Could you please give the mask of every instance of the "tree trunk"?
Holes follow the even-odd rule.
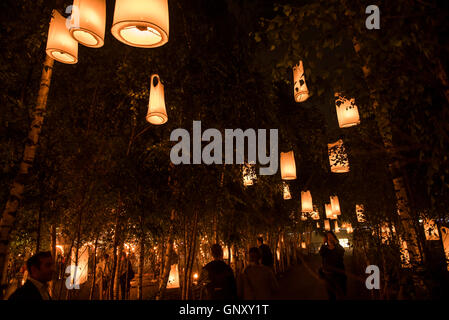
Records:
[[[140,241],[139,258],[138,275],[139,273],[138,284],[138,300],[142,300],[143,298],[143,275],[144,269],[145,249],[145,234],[143,224],[143,217],[141,217],[141,234]]]
[[[93,271],[92,284],[90,294],[89,300],[93,300],[95,292],[96,278],[97,257],[97,253],[98,239],[99,234],[97,234],[97,236],[95,240],[94,249],[94,258]]]
[[[50,230],[51,236],[51,253],[53,258],[55,262],[55,267],[56,265],[56,225],[53,223],[51,226],[51,232]],[[54,295],[55,283],[57,280],[57,273],[55,272],[49,286],[50,295],[53,297]]]
[[[109,299],[112,300],[114,296],[115,275],[118,272],[116,268],[117,264],[117,252],[119,237],[119,206],[116,210],[115,232],[114,235],[113,253],[113,257],[111,275],[110,283],[109,288]]]
[[[26,183],[30,174],[30,170],[32,166],[35,156],[39,138],[42,129],[47,103],[47,99],[50,86],[54,60],[47,55],[46,56],[41,77],[40,87],[35,108],[33,114],[33,119],[25,146],[22,160],[20,164],[19,170],[14,180],[10,190],[10,194],[2,214],[0,222],[0,280],[2,285],[6,279],[7,256],[9,248],[10,234],[14,224],[19,206],[22,199]],[[2,295],[2,290],[0,290],[0,295]]]
[[[375,90],[373,88],[369,88],[373,111],[374,111],[380,133],[387,156],[389,170],[393,180],[393,184],[397,203],[399,218],[403,231],[408,250],[410,255],[411,263],[415,265],[421,263],[421,257],[417,235],[412,217],[407,194],[404,184],[404,180],[400,172],[401,165],[397,157],[396,151],[393,142],[392,131],[389,117],[385,108],[380,107]],[[370,68],[368,63],[362,62],[362,69],[366,82],[369,87],[369,80]],[[354,49],[361,59],[360,51],[361,51],[360,45],[356,37],[353,37],[353,45]]]
[[[156,300],[163,300],[165,293],[168,280],[171,267],[171,259],[173,251],[174,234],[175,212],[174,208],[171,213],[170,221],[170,225],[168,234],[167,245],[165,252],[164,263],[164,268],[161,272],[158,290],[156,297]]]

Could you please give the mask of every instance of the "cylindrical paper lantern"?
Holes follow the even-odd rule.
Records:
[[[331,195],[330,200],[332,210],[332,214],[333,213],[337,215],[339,215],[341,214],[340,207],[339,203],[338,196],[332,196]]]
[[[350,169],[348,157],[345,150],[342,139],[340,139],[334,143],[328,144],[328,152],[331,172],[336,173],[344,173],[349,172]]]
[[[49,29],[47,42],[46,53],[52,58],[60,62],[67,64],[74,64],[78,62],[78,42],[73,39],[66,25],[66,20],[57,10],[53,10]]]
[[[295,65],[293,68],[294,86],[294,97],[296,102],[303,102],[307,100],[309,96],[309,93],[305,79],[304,69],[303,66],[303,62],[299,60],[299,65]]]
[[[338,221],[336,220],[334,221],[335,227],[335,231],[336,233],[340,232],[340,229],[338,225]]]
[[[358,109],[355,103],[355,98],[348,99],[339,93],[335,93],[336,105],[336,109],[339,126],[340,128],[344,128],[354,126],[360,124],[360,121]]]
[[[287,200],[292,198],[291,195],[289,188],[289,185],[288,184],[284,182],[283,185],[283,192],[284,200]]]
[[[304,249],[306,249],[306,242],[302,242],[301,244],[301,248]]]
[[[151,75],[151,84],[150,93],[149,106],[147,115],[146,120],[151,123],[156,125],[160,125],[166,123],[168,119],[166,111],[164,93],[164,87],[160,80],[159,75]]]
[[[364,205],[362,204],[356,204],[356,211],[357,221],[360,223],[366,222],[365,216],[364,213]]]
[[[285,153],[281,152],[280,155],[281,175],[282,179],[285,180],[292,180],[296,179],[296,167],[295,162],[294,155],[293,151],[292,151]]]
[[[325,230],[330,231],[330,224],[329,220],[324,220],[324,222]]]
[[[331,204],[325,204],[325,209],[326,217],[327,219],[331,219],[333,215],[332,210]]]
[[[102,47],[104,43],[106,20],[106,0],[74,0],[71,16],[70,27],[70,32],[74,38],[80,43],[86,46],[96,48]]]
[[[301,191],[301,198],[302,212],[313,212],[313,208],[312,197],[310,191]]]
[[[111,31],[115,38],[124,43],[131,46],[147,48],[152,48],[161,46],[168,42],[169,34],[169,17],[168,0],[116,0],[113,24]]]
[[[175,265],[171,265],[171,267],[167,284],[167,288],[179,288],[180,284],[179,283],[179,275],[178,264],[173,264]]]

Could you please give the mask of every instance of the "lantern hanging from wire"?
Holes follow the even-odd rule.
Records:
[[[350,171],[349,162],[347,154],[342,140],[341,139],[333,143],[328,144],[328,153],[330,165],[331,172],[336,173],[346,173]]]
[[[289,188],[289,185],[285,182],[283,182],[283,196],[284,200],[287,200],[292,198]]]
[[[255,169],[255,164],[253,163],[244,163],[242,167],[243,183],[244,186],[250,186],[254,184],[254,181],[257,177]]]
[[[303,102],[307,100],[309,96],[309,91],[306,83],[303,63],[300,59],[299,64],[298,64],[293,67],[294,87],[294,97],[296,102]]]
[[[169,17],[168,0],[116,0],[115,5],[113,24],[111,31],[114,37],[118,40],[130,46],[148,48],[152,48],[161,46],[168,42],[169,34]]]
[[[345,128],[353,126],[360,124],[360,119],[358,109],[355,103],[355,98],[348,99],[340,93],[335,93],[336,105],[336,109],[339,126],[341,128]]]
[[[341,214],[339,202],[338,196],[330,196],[330,202],[332,210],[332,213],[336,215],[340,215]]]
[[[150,95],[148,111],[146,118],[148,122],[155,125],[159,125],[163,124],[167,122],[168,118],[166,110],[164,94],[164,87],[160,80],[160,78],[157,74],[153,74],[151,77],[150,91]]]
[[[283,180],[292,180],[296,179],[296,168],[294,154],[293,150],[285,153],[281,151],[280,156],[281,176]]]
[[[48,33],[48,37],[47,41],[46,52],[50,57],[62,63],[69,64],[74,64],[78,62],[78,42],[73,39],[66,25],[66,20],[57,10],[53,10]]]
[[[82,44],[88,47],[98,48],[104,45],[105,30],[106,22],[106,0],[74,0],[72,10],[69,30],[73,38]]]
[[[325,230],[330,231],[330,221],[326,219],[325,221],[324,219],[324,222]]]
[[[313,205],[311,193],[310,191],[301,191],[301,200],[302,212],[307,212],[309,213],[313,212]]]
[[[364,213],[364,205],[362,204],[356,204],[356,212],[357,220],[359,223],[363,223],[367,221],[366,220]]]

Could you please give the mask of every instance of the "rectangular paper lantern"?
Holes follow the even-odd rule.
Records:
[[[330,224],[329,220],[324,220],[324,222],[325,230],[330,231]]]
[[[286,153],[282,152],[281,151],[280,156],[281,176],[283,180],[292,180],[296,179],[296,168],[294,155],[293,151],[290,151]]]
[[[310,191],[301,191],[301,198],[302,212],[313,212],[313,208],[312,197]]]

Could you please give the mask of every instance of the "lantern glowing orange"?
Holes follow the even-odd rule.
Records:
[[[362,204],[356,204],[356,209],[357,221],[360,223],[366,222],[366,221],[364,213],[364,205]]]
[[[160,80],[158,75],[155,74],[151,76],[151,84],[150,93],[149,106],[147,115],[146,120],[151,123],[156,125],[160,125],[166,123],[168,119],[165,104],[164,91],[164,87]]]
[[[88,47],[98,48],[104,45],[105,30],[106,22],[106,0],[74,0],[72,10],[69,30],[73,37],[75,39],[80,43]]]
[[[304,70],[302,61],[299,61],[299,64],[294,66],[293,68],[294,84],[294,97],[296,102],[303,102],[307,100],[309,96],[309,92],[305,80]]]
[[[255,172],[255,164],[253,163],[244,163],[243,166],[243,183],[245,187],[248,186],[250,186],[254,184],[254,180],[258,177],[257,176]]]
[[[287,200],[292,198],[289,188],[289,185],[285,182],[283,182],[283,196],[284,200]]]
[[[333,143],[328,144],[328,153],[330,165],[331,172],[336,173],[345,173],[350,171],[348,156],[347,156],[343,142],[341,139]]]
[[[316,225],[319,230],[320,226],[320,225],[318,221]]]
[[[331,196],[330,198],[330,202],[333,214],[339,215],[341,214],[340,207],[339,203],[338,196]]]
[[[355,98],[348,99],[339,93],[335,93],[336,105],[336,110],[338,119],[339,127],[341,128],[345,128],[353,126],[360,124],[360,120],[357,106],[355,104]]]
[[[326,218],[328,219],[332,218],[333,215],[332,210],[331,204],[325,204],[325,208]]]
[[[111,31],[115,38],[128,45],[136,47],[152,48],[161,46],[168,42],[169,34],[169,17],[168,0],[116,0],[113,24]]]
[[[284,153],[282,152],[281,151],[280,156],[281,176],[283,180],[292,180],[296,179],[296,168],[294,155],[293,151],[292,151]]]
[[[313,212],[311,214],[312,219],[315,220],[319,220],[320,218],[318,208],[315,206],[313,206]]]
[[[179,280],[179,275],[178,264],[173,264],[175,265],[171,265],[171,267],[167,284],[167,288],[179,288],[180,285]]]
[[[302,212],[313,212],[313,206],[311,192],[309,191],[301,191],[301,198]]]
[[[348,233],[352,233],[353,231],[352,224],[348,223],[346,227],[346,232]]]
[[[52,58],[62,63],[69,64],[74,64],[78,62],[78,42],[72,38],[69,31],[66,26],[66,20],[57,10],[53,10],[49,29],[46,49],[46,53]]]
[[[340,232],[340,229],[338,225],[338,221],[336,219],[334,222],[335,231],[336,233]]]
[[[330,231],[330,224],[329,220],[324,220],[324,222],[325,230]]]
[[[306,249],[306,242],[302,242],[301,244],[301,248],[304,249]]]
[[[426,238],[426,240],[438,240],[440,239],[438,231],[438,228],[436,223],[435,220],[431,219],[425,219],[424,222],[424,231]]]

